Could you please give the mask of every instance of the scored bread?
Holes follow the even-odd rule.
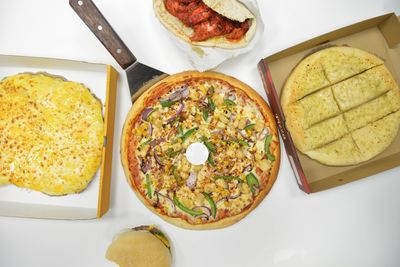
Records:
[[[316,53],[312,55],[307,57],[299,63],[288,78],[286,82],[282,91],[281,99],[282,107],[285,108],[291,103],[295,102],[300,99],[307,95],[324,87],[329,86],[329,82],[326,78],[321,62],[320,58],[320,54]]]
[[[362,50],[351,47],[341,46],[333,47],[320,51],[321,55],[321,62],[322,66],[325,71],[325,74],[330,83],[336,83],[343,80],[367,70],[376,66],[382,65],[384,63],[381,59],[374,55]]]
[[[350,77],[372,68],[383,64],[383,61],[379,58],[367,52],[354,48],[342,46],[335,46],[318,51],[306,57],[295,67],[285,84],[282,92],[281,101],[283,106],[287,105],[296,101],[312,93],[330,85],[346,79]]]
[[[337,166],[343,165],[356,164],[361,161],[361,157],[360,152],[357,147],[351,135],[348,134],[343,137],[337,140],[322,147],[312,150],[304,152],[311,158],[316,159],[320,162],[327,165],[339,165]]]
[[[299,151],[324,164],[335,166],[350,165],[359,163],[368,160],[385,150],[392,142],[397,134],[400,122],[397,113],[400,109],[400,91],[389,70],[383,65],[383,61],[377,57],[365,51],[349,47],[330,47],[310,55],[300,62],[292,72],[284,86],[281,99],[281,103],[286,119],[286,125],[290,132],[296,147]],[[326,81],[317,85],[309,81]],[[381,130],[383,135],[378,136]]]
[[[359,106],[344,113],[344,117],[348,126],[349,130],[355,130],[364,126],[368,124],[376,121],[384,117],[388,114],[390,114],[398,110],[400,106],[400,90],[391,90],[380,97],[373,100],[363,105]]]
[[[382,65],[367,71],[350,79],[344,81],[336,84],[332,86],[333,91],[338,104],[341,110],[347,110],[371,100],[387,92],[392,89],[397,87],[396,83],[388,69]]]
[[[346,124],[344,119],[343,114],[339,114],[339,115],[323,121],[316,125],[315,125],[308,129],[300,129],[297,132],[293,131],[291,133],[296,146],[302,151],[306,151],[323,146],[324,145],[336,140],[347,134]]]
[[[302,99],[288,106],[286,112],[293,114],[297,114],[287,123],[291,123],[291,128],[299,127],[301,129],[307,129],[319,122],[334,116],[340,113],[339,107],[337,106],[333,96],[332,91],[330,87],[322,90],[317,93],[310,96]]]
[[[361,156],[363,160],[367,160],[380,153],[386,149],[392,142],[396,136],[399,129],[400,121],[400,111],[392,113],[383,118],[372,123],[368,124],[364,127],[356,130],[352,132],[352,136],[355,141],[357,146],[360,151]]]

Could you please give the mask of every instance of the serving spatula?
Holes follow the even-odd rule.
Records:
[[[125,70],[131,97],[133,102],[147,89],[156,82],[168,76],[168,74],[148,66],[139,62],[111,26],[93,2],[92,0],[69,0],[70,5],[73,9],[85,23],[88,27],[101,42],[123,69]]]

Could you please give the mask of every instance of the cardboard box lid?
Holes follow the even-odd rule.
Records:
[[[300,187],[304,191],[308,193],[315,192],[336,186],[362,178],[382,171],[400,165],[400,134],[389,148],[369,161],[354,166],[342,167],[329,167],[309,158],[296,150],[290,135],[285,126],[285,118],[280,103],[279,95],[286,80],[293,68],[309,53],[325,45],[347,45],[359,48],[375,54],[385,60],[385,64],[394,76],[398,84],[400,84],[400,23],[396,16],[391,13],[364,21],[320,36],[277,53],[262,60],[258,65],[271,106],[277,120],[279,129],[291,164]]]

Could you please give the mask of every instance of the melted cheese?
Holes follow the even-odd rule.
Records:
[[[202,223],[202,219],[190,216],[179,208],[170,203],[175,196],[182,205],[191,210],[197,210],[202,207],[207,207],[211,209],[210,204],[204,196],[205,192],[212,198],[217,207],[217,214],[215,219],[210,216],[207,220],[219,220],[226,216],[233,216],[240,213],[253,202],[257,194],[252,192],[246,182],[246,175],[251,172],[255,174],[258,167],[265,173],[269,173],[272,163],[266,157],[264,146],[265,134],[271,132],[257,104],[251,100],[238,89],[221,82],[208,80],[199,82],[189,87],[190,96],[183,100],[184,108],[181,114],[181,119],[171,123],[165,122],[175,115],[181,104],[176,103],[169,107],[162,107],[159,102],[153,106],[155,110],[146,121],[139,121],[132,127],[141,133],[135,136],[139,144],[151,139],[155,140],[161,138],[166,139],[154,148],[147,146],[137,150],[138,162],[142,161],[144,157],[156,151],[163,164],[162,168],[152,156],[145,159],[151,161],[151,170],[147,173],[150,178],[150,185],[147,184],[144,173],[140,171],[142,193],[152,205],[159,207],[163,212],[172,216],[179,216],[194,224]],[[186,149],[192,142],[201,142],[205,139],[214,146],[215,152],[211,154],[216,166],[208,162],[204,165],[196,166],[190,164],[184,155]],[[170,199],[160,198],[148,198],[149,185],[152,191],[159,192]],[[184,141],[180,138],[183,134],[178,132],[179,127],[184,133],[196,127],[196,131]],[[192,172],[196,175],[195,187],[189,188],[186,181]],[[203,115],[210,98],[215,104],[215,110],[208,110],[207,117]],[[228,180],[214,178],[218,176],[237,176],[242,182],[236,179]],[[153,128],[152,136],[141,128],[148,128],[150,123]],[[214,88],[213,94],[206,94],[210,87]],[[226,103],[229,98],[233,99],[234,104]],[[168,152],[175,151],[176,155],[168,156]],[[180,88],[181,84],[177,84],[175,88]],[[261,186],[261,177],[257,177]],[[278,142],[274,136],[273,142]]]
[[[103,141],[103,123],[101,103],[90,92],[84,85],[43,74],[20,74],[3,79],[0,84],[0,177],[10,183],[23,187],[39,191],[51,195],[61,195],[80,192],[85,189],[94,176],[100,164]]]

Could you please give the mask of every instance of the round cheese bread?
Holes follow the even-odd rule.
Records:
[[[121,158],[128,181],[140,199],[147,207],[167,221],[181,227],[193,229],[208,229],[225,227],[234,223],[243,218],[258,205],[270,190],[276,178],[280,160],[279,142],[276,125],[272,113],[263,99],[250,87],[231,77],[212,72],[184,72],[164,79],[153,86],[138,99],[127,116],[121,142]],[[193,143],[202,144],[207,152],[204,163],[194,164],[188,157],[188,147]]]
[[[308,56],[299,63],[288,78],[282,92],[281,103],[285,114],[287,127],[298,150],[312,158],[327,165],[338,166],[351,165],[369,160],[383,151],[391,144],[398,132],[400,121],[400,91],[394,79],[388,69],[383,65],[383,61],[370,53],[352,47],[331,47],[319,51]]]
[[[33,74],[29,73],[24,73],[5,78],[0,83],[0,178],[5,183],[10,183],[22,187],[42,192],[49,195],[62,195],[82,192],[94,177],[100,165],[103,142],[103,127],[102,104],[85,86],[79,83],[66,81],[62,78],[42,73]]]

